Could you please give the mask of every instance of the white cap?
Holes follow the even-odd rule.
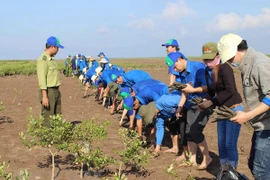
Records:
[[[102,69],[103,68],[99,67],[95,69],[96,74],[98,75],[102,70]]]
[[[106,59],[104,58],[103,57],[100,61],[100,63],[108,63]]]
[[[110,62],[109,66],[111,67],[112,65]]]
[[[87,72],[87,68],[85,68],[87,67],[83,68],[83,72],[86,73]]]
[[[229,33],[231,34],[224,35],[222,36],[217,45],[219,53],[220,54],[222,63],[224,63],[226,62],[235,56],[237,52],[237,48],[239,44],[240,44],[243,39],[239,36],[235,34]]]
[[[91,77],[92,82],[94,82],[98,76],[94,75]]]

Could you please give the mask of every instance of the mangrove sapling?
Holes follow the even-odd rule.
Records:
[[[7,172],[8,168],[9,168],[9,164],[5,162],[0,162],[0,179],[3,180],[12,180],[13,174],[11,172]],[[18,180],[29,180],[30,176],[30,173],[25,169],[21,170],[20,171],[19,176],[16,176],[15,179]]]
[[[15,94],[12,101],[12,103],[13,105],[15,101],[18,94],[22,94],[22,90],[17,90],[15,87],[13,90]]]
[[[107,133],[106,128],[110,123],[109,121],[106,121],[102,123],[98,124],[96,123],[94,119],[84,121],[80,124],[75,126],[72,130],[72,134],[71,141],[66,144],[66,150],[71,153],[75,156],[75,162],[76,164],[80,164],[81,166],[80,178],[83,178],[83,166],[85,165],[98,171],[98,175],[100,170],[104,168],[110,164],[114,163],[114,159],[106,156],[104,154],[98,147],[95,147],[99,144],[99,140],[103,139],[107,137]]]
[[[50,117],[50,121],[51,127],[47,127],[43,124],[44,118],[42,117],[35,119],[31,114],[27,117],[28,121],[28,125],[26,133],[26,135],[22,132],[20,132],[20,136],[25,146],[30,149],[34,147],[46,147],[50,153],[52,157],[52,172],[51,179],[54,180],[55,163],[54,160],[55,155],[61,150],[67,147],[65,146],[70,142],[72,135],[72,131],[73,127],[71,123],[67,122],[63,119],[61,115],[52,116]]]
[[[0,102],[0,111],[3,111],[5,108],[4,104],[1,100]]]
[[[117,175],[118,173],[118,178],[121,179],[122,177],[123,172],[124,172],[130,167],[134,167],[139,170],[144,169],[145,169],[145,166],[148,162],[148,158],[150,157],[150,153],[142,147],[146,144],[146,141],[141,141],[137,132],[133,130],[124,129],[120,128],[118,133],[122,140],[123,146],[123,150],[121,151],[117,151],[117,154],[121,155],[120,156],[119,169]],[[125,168],[123,170],[121,169],[124,164]]]

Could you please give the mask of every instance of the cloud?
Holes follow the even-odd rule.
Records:
[[[131,28],[138,29],[153,29],[154,27],[154,23],[152,19],[150,18],[144,18],[140,19],[135,16],[131,16],[131,18],[130,22],[127,23],[126,26]]]
[[[195,10],[194,12],[193,10],[188,8],[186,2],[184,0],[180,0],[174,3],[170,2],[169,2],[166,7],[163,11],[162,14],[162,18],[169,20],[173,20],[188,16],[191,16],[195,14]]]
[[[263,8],[261,13],[255,16],[250,15],[246,15],[243,17],[235,13],[221,14],[220,14],[210,23],[206,25],[206,31],[215,31],[219,32],[228,31],[234,31],[246,29],[250,29],[261,28],[270,27],[270,8]]]
[[[106,27],[98,27],[96,30],[97,33],[101,34],[105,34],[110,33],[110,30]]]

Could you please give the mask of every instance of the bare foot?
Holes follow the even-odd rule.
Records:
[[[185,155],[183,154],[177,158],[176,157],[176,161],[180,163],[181,162],[186,159]]]
[[[178,167],[196,167],[197,165],[197,163],[187,162],[189,163],[183,162],[179,164]]]
[[[206,170],[208,166],[212,161],[212,158],[210,157],[206,159],[206,161],[201,163],[201,165],[196,169],[199,170]]]
[[[172,153],[177,154],[178,152],[178,150],[173,148],[171,148],[163,152],[166,153]]]

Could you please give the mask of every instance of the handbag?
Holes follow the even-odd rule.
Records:
[[[249,180],[249,178],[248,178],[243,174],[236,171],[236,169],[229,164],[225,164],[227,165],[223,165],[220,170],[215,180]]]

